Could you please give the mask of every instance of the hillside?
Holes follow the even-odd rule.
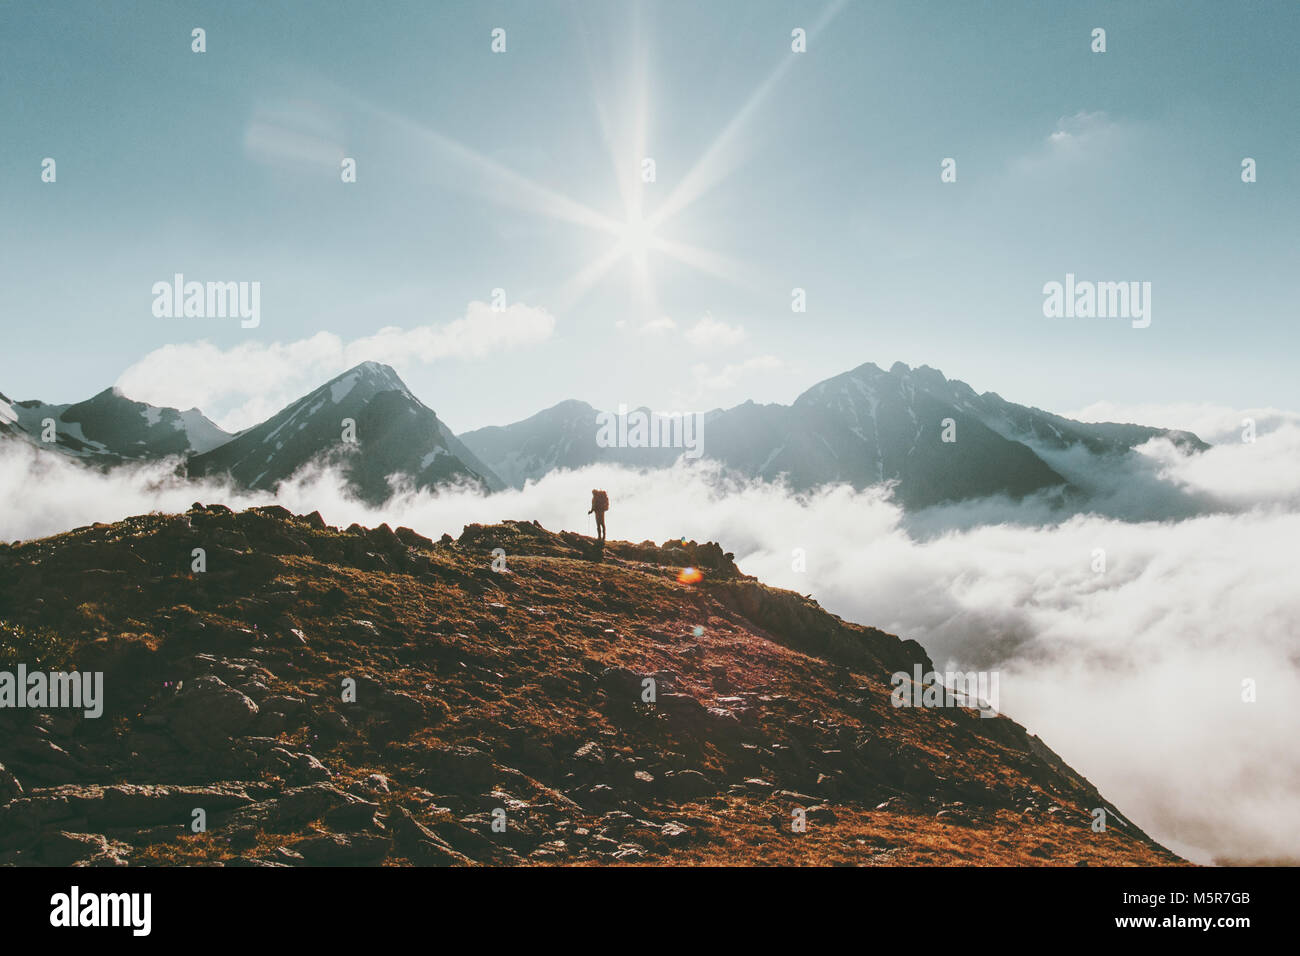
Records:
[[[297,518],[278,506],[241,512],[197,505],[184,515],[150,515],[0,548],[0,670],[76,668],[105,674],[104,715],[0,709],[0,864],[164,864],[209,862],[230,865],[470,864],[968,864],[1145,865],[1181,862],[1137,830],[1043,743],[1007,717],[982,718],[973,710],[894,708],[889,673],[930,664],[919,644],[829,615],[813,601],[746,577],[717,544],[609,542],[602,556],[585,537],[514,520],[431,541],[407,529],[333,529],[316,515]],[[1110,814],[1106,833],[1092,833],[1090,811],[1100,806]],[[191,573],[192,549],[206,549],[207,572]],[[206,811],[206,833],[188,831],[196,807]],[[341,700],[345,677],[356,681],[356,702]],[[703,572],[695,584],[678,582],[685,565]],[[641,700],[646,677],[655,681],[655,703]],[[794,811],[806,813],[807,831],[792,832]],[[497,547],[505,550],[506,570],[492,570]]]

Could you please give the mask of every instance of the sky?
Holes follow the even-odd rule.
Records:
[[[227,428],[247,427],[361,359],[387,361],[455,431],[518,420],[567,398],[685,411],[790,400],[817,381],[866,362],[928,364],[981,390],[1049,409],[1219,406],[1300,410],[1295,368],[1300,204],[1300,129],[1295,122],[1300,7],[1293,3],[787,2],[375,2],[36,4],[0,1],[0,390],[13,399],[76,402],[112,385],[151,403],[200,407]],[[1043,286],[1070,273],[1086,280],[1151,282],[1151,322],[1043,316]],[[192,281],[260,282],[259,324],[245,329],[235,317],[156,317],[153,286],[179,272]],[[1256,160],[1257,182],[1242,183],[1242,158]],[[943,159],[956,159],[956,182],[940,182]],[[806,53],[791,50],[794,29],[807,30]],[[1094,28],[1106,29],[1106,52],[1092,52]],[[342,182],[343,159],[356,160],[356,182]],[[56,160],[56,181],[41,181],[44,158]],[[791,310],[794,288],[805,290],[806,312]],[[205,30],[206,52],[193,52],[193,28]],[[492,52],[495,29],[505,30],[505,52]]]

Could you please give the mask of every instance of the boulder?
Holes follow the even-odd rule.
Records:
[[[171,732],[181,744],[192,750],[201,750],[216,746],[248,729],[258,714],[259,708],[251,698],[214,675],[207,675],[187,683],[182,691],[171,703],[169,716]]]

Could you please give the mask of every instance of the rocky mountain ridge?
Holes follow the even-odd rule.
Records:
[[[749,578],[715,542],[607,543],[523,521],[467,526],[458,539],[431,540],[408,528],[330,528],[318,514],[297,517],[276,506],[241,511],[197,504],[186,514],[148,515],[0,548],[0,666],[104,674],[104,714],[0,708],[0,864],[426,865],[803,863],[824,864],[1171,864],[1179,860],[1151,841],[1043,743],[1006,716],[987,718],[965,708],[896,708],[890,703],[891,673],[931,665],[919,644],[831,616],[811,600]],[[1108,814],[1105,833],[1090,828],[1097,807]]]

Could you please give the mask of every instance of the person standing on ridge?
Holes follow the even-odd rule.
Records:
[[[604,516],[609,507],[609,499],[607,494],[604,490],[592,489],[592,503],[588,513],[595,515],[599,543],[603,543],[605,539],[605,523]]]

